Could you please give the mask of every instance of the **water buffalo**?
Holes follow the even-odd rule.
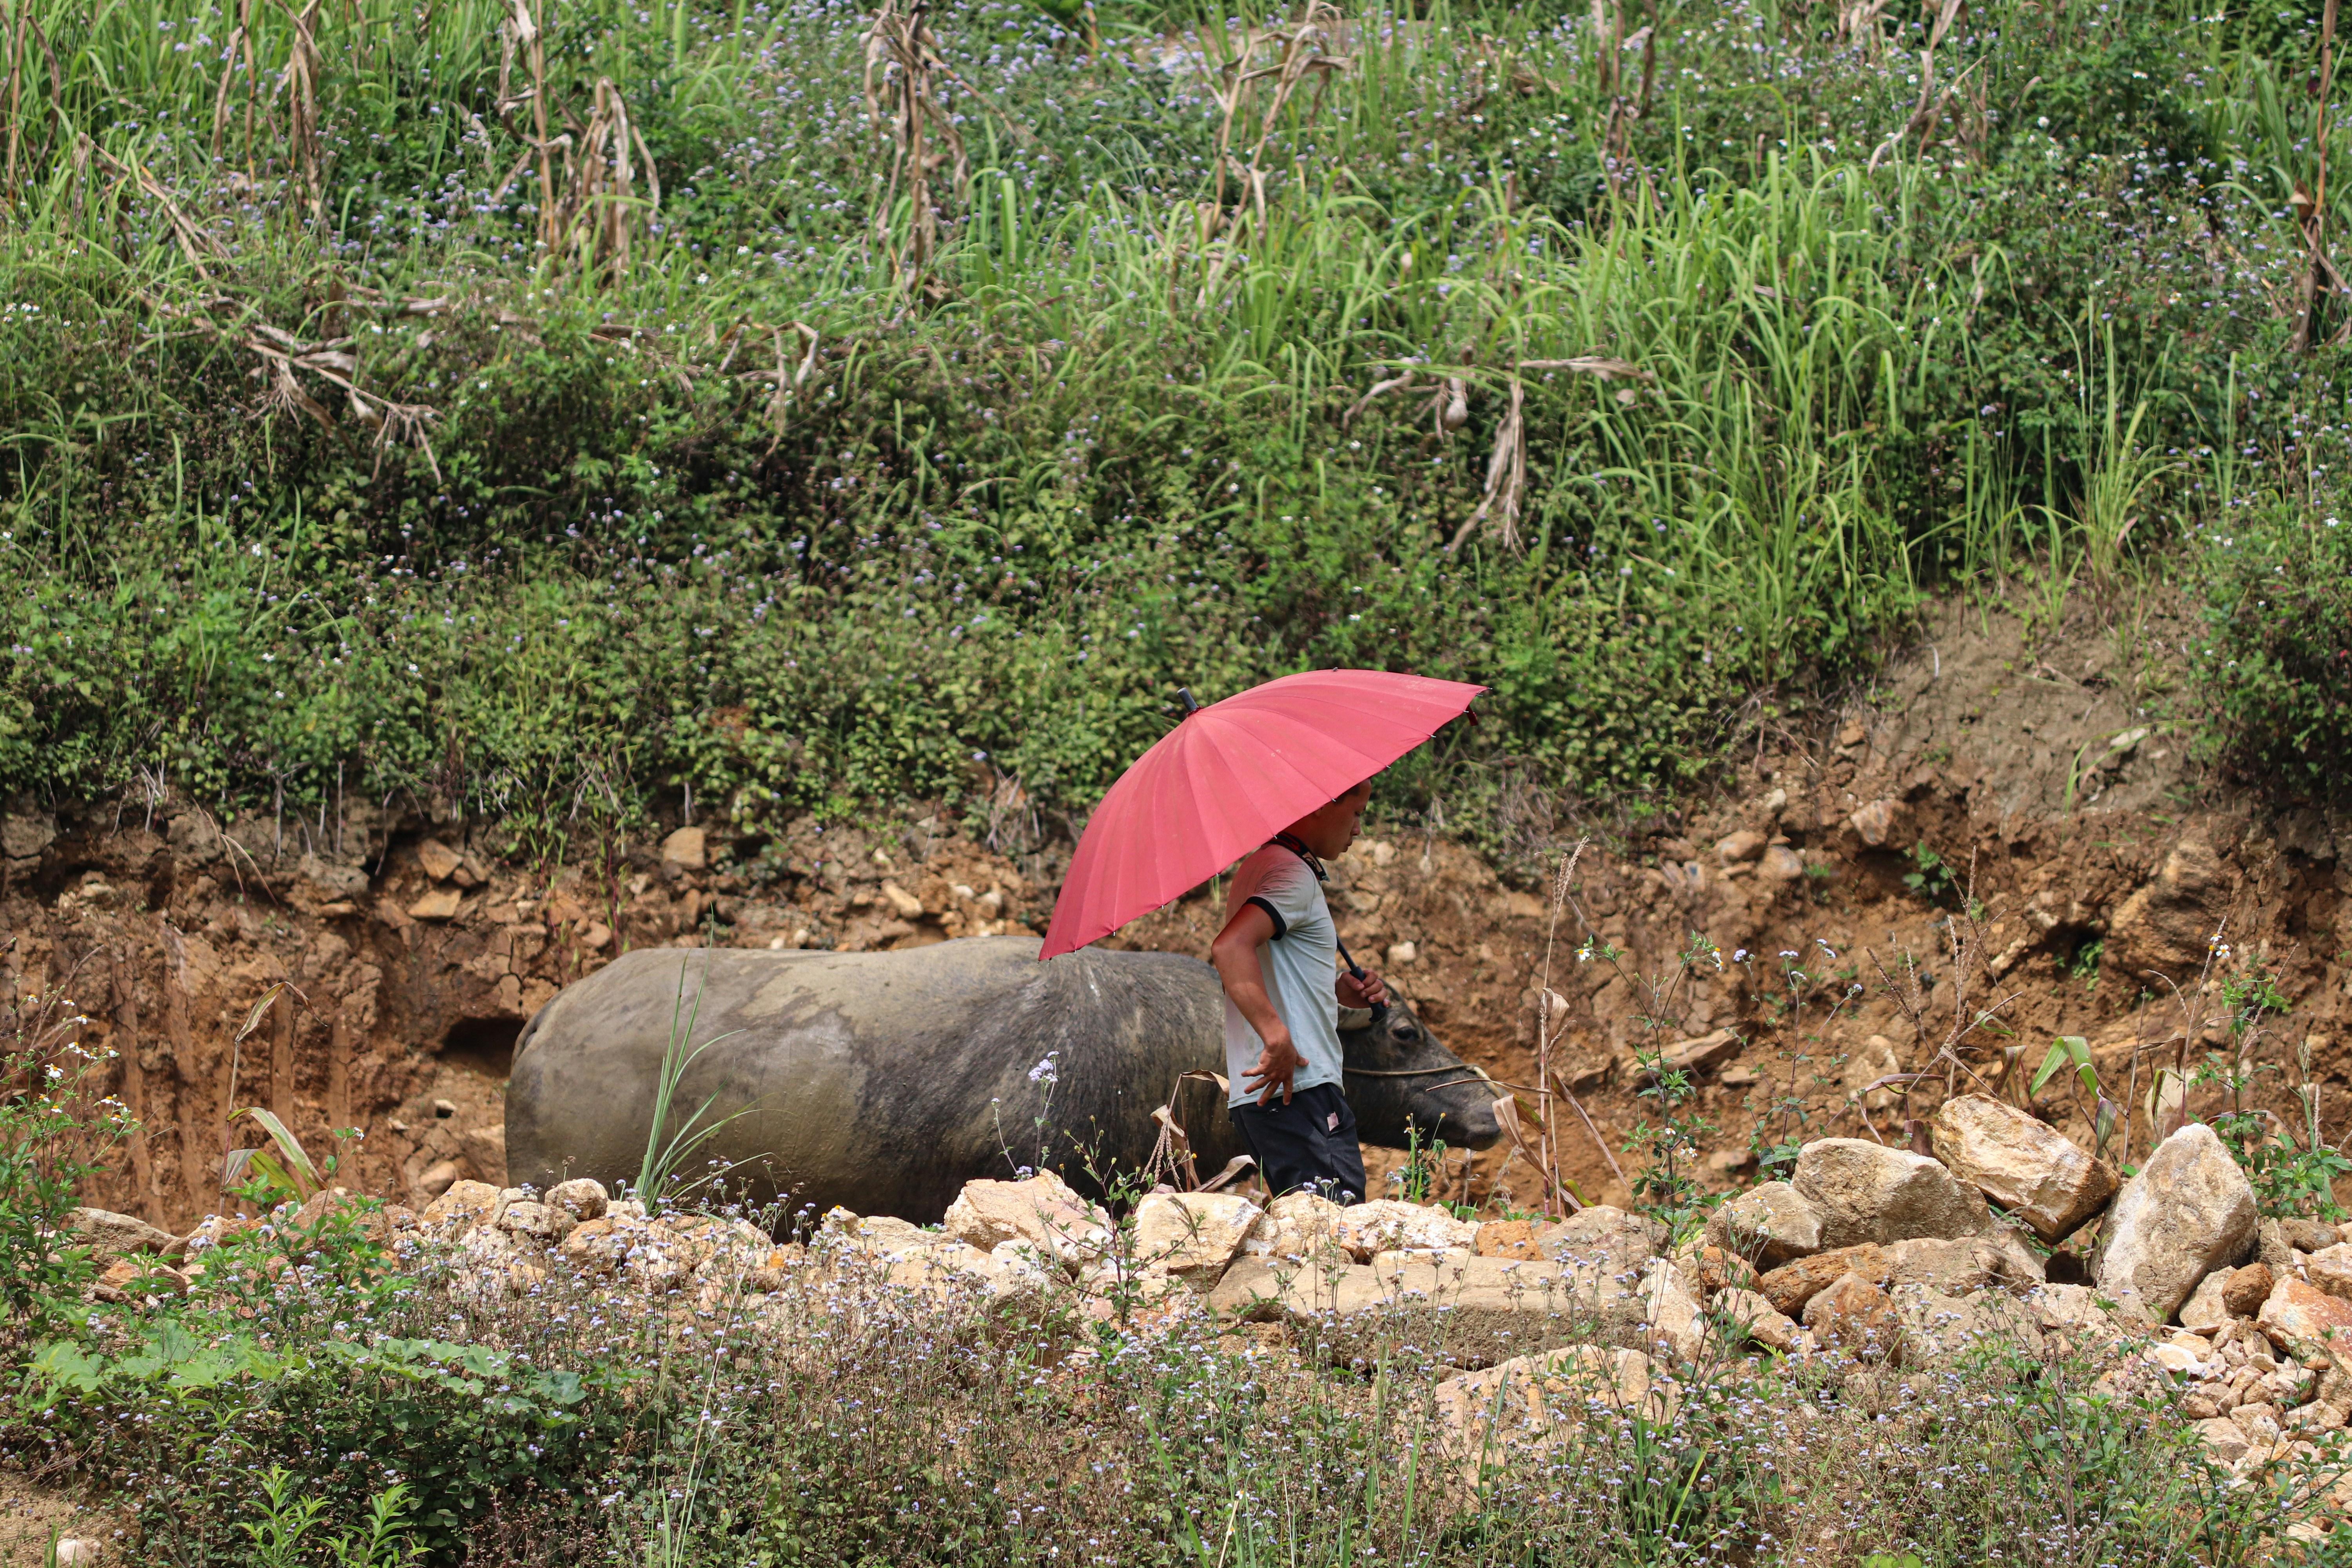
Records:
[[[535,1015],[520,1037],[506,1103],[509,1179],[543,1186],[572,1174],[634,1182],[644,1153],[665,1047],[695,1007],[691,1044],[711,1043],[686,1073],[675,1100],[679,1119],[715,1094],[711,1118],[740,1112],[698,1158],[728,1161],[754,1196],[936,1222],[965,1182],[1044,1162],[1083,1188],[1100,1189],[1087,1173],[1140,1169],[1159,1131],[1151,1116],[1188,1069],[1222,1070],[1222,993],[1214,970],[1190,956],[1087,949],[1041,964],[1035,938],[987,937],[869,954],[720,949],[635,951],[564,991]],[[1410,1125],[1455,1146],[1487,1147],[1498,1136],[1494,1090],[1399,1005],[1381,1021],[1344,1031],[1349,1099],[1367,1142],[1404,1148]],[[1193,1082],[1178,1102],[1204,1176],[1243,1151],[1213,1085]]]

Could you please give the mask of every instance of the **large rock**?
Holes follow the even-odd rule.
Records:
[[[1730,1199],[1710,1214],[1706,1229],[1706,1241],[1725,1252],[1747,1258],[1759,1271],[1768,1271],[1822,1249],[1822,1213],[1787,1181],[1766,1182]]]
[[[1332,1226],[1344,1211],[1339,1204],[1315,1194],[1298,1192],[1274,1198],[1241,1246],[1244,1253],[1277,1261],[1315,1264],[1335,1261],[1344,1264],[1353,1259],[1332,1237]]]
[[[479,1181],[461,1180],[453,1184],[424,1210],[420,1221],[427,1228],[462,1233],[492,1218],[499,1206],[500,1189]]]
[[[575,1221],[584,1221],[603,1217],[609,1205],[609,1196],[601,1183],[590,1178],[572,1178],[557,1184],[547,1193],[545,1202],[572,1215]]]
[[[2300,1358],[2324,1344],[2336,1352],[2352,1360],[2352,1303],[2325,1293],[2302,1281],[2290,1278],[2278,1282],[2256,1316],[2256,1325],[2281,1351]]]
[[[1609,1205],[1595,1205],[1546,1229],[1537,1241],[1537,1250],[1543,1258],[1616,1281],[1634,1278],[1664,1250],[1670,1235],[1658,1221]]]
[[[1043,1254],[1073,1267],[1097,1257],[1108,1249],[1112,1231],[1108,1215],[1097,1205],[1089,1204],[1050,1170],[1023,1181],[978,1180],[968,1183],[943,1215],[942,1228],[948,1237],[986,1254],[1006,1241],[1024,1241]]]
[[[1948,1363],[1978,1345],[2007,1345],[2039,1355],[2042,1337],[2031,1311],[2003,1295],[1956,1296],[1918,1283],[1895,1285],[1889,1295],[1899,1322],[1903,1362],[1906,1366],[1921,1368]]]
[[[1902,1326],[1888,1294],[1858,1274],[1848,1271],[1815,1295],[1806,1304],[1802,1321],[1824,1348],[1842,1349],[1869,1362],[1892,1358],[1900,1349]]]
[[[1644,1350],[1677,1366],[1696,1360],[1706,1340],[1706,1318],[1695,1289],[1671,1258],[1654,1258],[1642,1278],[1640,1289],[1643,1318]]]
[[[67,1222],[79,1241],[89,1247],[93,1260],[102,1265],[131,1255],[160,1255],[178,1250],[178,1237],[135,1216],[92,1207],[74,1207]]]
[[[1792,1185],[1822,1215],[1822,1246],[1831,1248],[1916,1237],[1955,1237],[1979,1235],[1991,1223],[1984,1201],[1972,1188],[1964,1187],[1943,1164],[1929,1157],[1865,1141],[1842,1138],[1817,1141],[1801,1150]]]
[[[2145,972],[2154,970],[2178,983],[2188,983],[2201,970],[2231,896],[2227,875],[2213,847],[2197,839],[2185,839],[2171,851],[2153,880],[2132,894],[2110,920],[2104,961],[2117,967],[2132,989],[2146,984]]]
[[[2158,1322],[2171,1319],[2208,1272],[2240,1261],[2253,1243],[2257,1220],[2255,1199],[2248,1180],[2209,1126],[2189,1122],[2164,1141],[2122,1190],[2106,1216],[2092,1274],[2102,1290],[2128,1310]]]
[[[2194,1331],[2211,1332],[2238,1314],[2233,1314],[2225,1299],[2226,1289],[2235,1271],[2217,1270],[2206,1276],[2178,1311],[2178,1320],[2183,1327]]]
[[[1726,1321],[1746,1331],[1756,1342],[1776,1352],[1786,1352],[1796,1348],[1799,1325],[1758,1291],[1734,1288],[1717,1293],[1713,1301],[1714,1310]]]
[[[1438,1422],[1465,1487],[1475,1487],[1486,1469],[1523,1465],[1528,1455],[1549,1450],[1570,1437],[1574,1426],[1595,1420],[1640,1418],[1655,1424],[1672,1419],[1678,1392],[1641,1351],[1577,1345],[1511,1359],[1488,1368],[1444,1379],[1433,1391]]]
[[[1891,1283],[1921,1285],[1950,1296],[1966,1296],[1988,1289],[2023,1291],[2044,1282],[2044,1267],[2020,1237],[2004,1227],[1996,1226],[1980,1236],[1956,1239],[1916,1238],[1895,1242],[1887,1249],[1892,1260]]]
[[[1792,1317],[1800,1315],[1813,1297],[1850,1272],[1878,1287],[1891,1282],[1893,1258],[1885,1248],[1868,1243],[1793,1260],[1761,1276],[1757,1289],[1779,1310]]]
[[[1317,1268],[1278,1263],[1247,1254],[1232,1264],[1209,1297],[1211,1307],[1223,1314],[1253,1321],[1309,1321],[1327,1314],[1346,1315],[1423,1302],[1461,1312],[1542,1317],[1584,1308],[1571,1272],[1553,1264],[1483,1258],[1458,1252],[1438,1259],[1424,1254],[1388,1252],[1372,1264]],[[1626,1324],[1637,1321],[1638,1306],[1618,1315]],[[1638,1296],[1629,1290],[1627,1300],[1638,1304]]]
[[[2352,1300],[2352,1244],[2338,1243],[2311,1253],[2305,1267],[2305,1277],[2309,1283],[2326,1293],[2342,1299]]]
[[[1330,1237],[1360,1262],[1381,1252],[1401,1250],[1441,1250],[1473,1247],[1478,1227],[1475,1223],[1459,1220],[1445,1209],[1393,1200],[1377,1200],[1344,1207],[1330,1222]]]
[[[1993,1203],[2022,1218],[2045,1242],[2055,1243],[2075,1230],[2110,1200],[2120,1184],[2114,1169],[2081,1150],[2054,1129],[2013,1106],[1983,1095],[1966,1095],[1945,1102],[1933,1119],[1929,1131],[1936,1156]]]
[[[1137,1205],[1132,1239],[1136,1267],[1155,1270],[1205,1289],[1214,1286],[1264,1213],[1256,1205],[1234,1194],[1151,1194]]]

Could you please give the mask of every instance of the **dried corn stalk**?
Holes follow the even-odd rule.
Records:
[[[1456,532],[1448,548],[1456,549],[1492,516],[1499,519],[1500,540],[1506,549],[1517,550],[1521,544],[1517,526],[1526,490],[1527,474],[1523,384],[1515,377],[1510,381],[1508,410],[1497,431],[1490,452],[1482,502]]]
[[[427,405],[395,404],[355,384],[361,367],[349,337],[309,343],[267,323],[256,323],[240,342],[262,362],[252,374],[268,383],[263,404],[265,412],[287,411],[306,414],[324,428],[336,429],[335,416],[304,388],[298,371],[318,376],[343,394],[347,408],[357,422],[373,432],[378,468],[386,447],[396,442],[413,446],[424,458],[436,482],[442,478],[425,430],[438,414]]]
[[[662,195],[651,154],[631,120],[622,92],[607,79],[600,78],[595,84],[591,119],[579,138],[575,160],[570,136],[557,139],[564,144],[566,194],[561,207],[559,230],[564,248],[578,250],[590,266],[607,268],[614,277],[626,273],[634,234],[649,211],[657,209]],[[635,179],[641,166],[647,184],[647,196],[640,200]]]
[[[941,96],[939,83],[950,76],[928,22],[929,0],[915,0],[902,10],[898,0],[886,0],[867,33],[865,55],[865,98],[871,126],[878,138],[886,130],[891,145],[890,171],[884,198],[876,214],[876,239],[892,248],[898,286],[904,290],[924,286],[936,297],[945,292],[926,276],[940,246],[940,199],[932,181],[942,166],[948,166],[950,189],[960,197],[969,189],[969,164],[959,130]],[[891,235],[892,216],[901,195],[911,203],[909,218],[903,236]]]
[[[321,0],[312,0],[298,16],[281,5],[293,26],[287,64],[281,79],[289,105],[289,140],[293,164],[313,223],[322,220],[324,209],[324,189],[317,88],[323,63],[315,37]]]

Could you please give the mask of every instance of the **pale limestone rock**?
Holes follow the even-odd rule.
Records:
[[[2307,1354],[2322,1344],[2352,1358],[2352,1303],[2323,1292],[2301,1280],[2291,1278],[2279,1280],[2256,1316],[2256,1325],[2273,1345],[2290,1355]]]
[[[1771,1270],[1795,1259],[1822,1250],[1822,1214],[1787,1181],[1762,1183],[1723,1204],[1709,1215],[1706,1230],[1706,1241],[1729,1254],[1746,1258],[1760,1272]]]
[[[2305,1277],[2308,1282],[2327,1294],[2347,1300],[2352,1300],[2352,1244],[2339,1242],[2310,1254],[2305,1267]]]
[[[103,1264],[133,1254],[160,1255],[179,1249],[176,1237],[135,1216],[83,1205],[71,1210],[67,1223],[80,1242],[89,1247],[93,1260]]]
[[[1234,1194],[1151,1194],[1136,1205],[1132,1241],[1137,1266],[1209,1289],[1220,1278],[1264,1213],[1254,1203]]]
[[[1950,1296],[1965,1296],[1988,1289],[2022,1290],[2044,1283],[2044,1265],[2015,1234],[1997,1224],[1980,1236],[1953,1239],[1915,1238],[1894,1242],[1887,1249],[1892,1260],[1890,1281],[1895,1284],[1919,1284]]]
[[[1339,1262],[1352,1261],[1332,1237],[1332,1225],[1343,1211],[1339,1204],[1310,1193],[1292,1193],[1272,1200],[1243,1244],[1243,1252],[1252,1256],[1306,1263],[1328,1262],[1336,1251]]]
[[[1785,885],[1801,880],[1806,873],[1802,858],[1795,850],[1785,845],[1772,845],[1765,848],[1758,863],[1756,875],[1760,881]]]
[[[1891,1359],[1900,1349],[1902,1324],[1887,1294],[1857,1274],[1848,1272],[1812,1297],[1805,1305],[1803,1321],[1825,1348],[1842,1349],[1867,1360]]]
[[[1640,1417],[1654,1424],[1672,1419],[1679,1392],[1640,1351],[1577,1345],[1502,1362],[1495,1366],[1445,1379],[1433,1391],[1439,1425],[1465,1489],[1475,1487],[1488,1469],[1524,1463],[1527,1456],[1549,1450],[1568,1438],[1570,1427],[1587,1421]]]
[[[427,1167],[417,1178],[416,1189],[428,1202],[446,1192],[462,1175],[462,1169],[455,1161],[444,1159]]]
[[[1208,1299],[1213,1309],[1226,1315],[1254,1321],[1308,1321],[1326,1314],[1345,1316],[1411,1303],[1441,1307],[1454,1313],[1510,1319],[1538,1319],[1590,1306],[1578,1293],[1578,1279],[1559,1265],[1461,1255],[1433,1261],[1427,1254],[1390,1254],[1375,1265],[1301,1266],[1244,1255],[1229,1267]],[[1618,1323],[1630,1326],[1636,1314],[1621,1310]]]
[[[481,1181],[461,1180],[456,1182],[426,1206],[419,1219],[425,1228],[464,1232],[492,1218],[499,1205],[500,1190]]]
[[[2239,1262],[2254,1239],[2257,1216],[2252,1186],[2210,1126],[2189,1122],[2164,1141],[2122,1190],[2106,1216],[2092,1272],[2103,1292],[2157,1323],[2169,1320],[2208,1272]]]
[[[1898,1088],[1883,1081],[1903,1071],[1892,1040],[1884,1035],[1873,1034],[1849,1056],[1841,1079],[1848,1101],[1861,1104],[1866,1111],[1883,1111],[1893,1108],[1902,1098]]]
[[[428,837],[419,842],[416,848],[419,864],[430,879],[436,883],[447,881],[459,868],[462,860],[460,854],[437,839]]]
[[[608,1194],[601,1183],[590,1178],[572,1178],[558,1184],[546,1194],[545,1202],[572,1215],[575,1221],[585,1221],[604,1216],[609,1205]]]
[[[703,828],[683,826],[667,836],[661,846],[660,858],[663,863],[691,870],[704,869],[707,865],[707,834]]]
[[[1792,1184],[1821,1214],[1824,1248],[1917,1237],[1955,1237],[1979,1235],[1990,1227],[1990,1215],[1980,1195],[1958,1183],[1940,1163],[1927,1156],[1863,1140],[1840,1138],[1816,1141],[1801,1150]]]
[[[2215,1461],[2224,1466],[2231,1466],[2248,1452],[2249,1445],[2242,1432],[2235,1423],[2224,1415],[2195,1422],[2195,1428]]]
[[[1537,1249],[1544,1258],[1608,1279],[1630,1282],[1664,1248],[1669,1235],[1659,1222],[1610,1205],[1595,1205],[1550,1227],[1538,1238]]]
[[[1661,1258],[1652,1260],[1640,1281],[1644,1345],[1654,1356],[1670,1359],[1675,1365],[1695,1361],[1705,1342],[1706,1321],[1696,1290],[1672,1258]]]
[[[1878,799],[1865,804],[1849,816],[1847,824],[1863,846],[1873,849],[1886,848],[1896,834],[1904,817],[1902,802],[1891,799]]]
[[[1680,1071],[1696,1077],[1737,1058],[1745,1042],[1735,1030],[1725,1026],[1701,1036],[1670,1042],[1644,1060],[1644,1050],[1629,1052],[1624,1066],[1626,1076],[1646,1080],[1665,1072]]]
[[[2061,1241],[2106,1205],[2117,1190],[2118,1179],[2112,1167],[2086,1153],[2054,1129],[2013,1106],[1983,1095],[1966,1095],[1945,1102],[1929,1124],[1935,1156],[1990,1200],[2025,1221],[2047,1243]]]
[[[2008,1297],[1991,1293],[1957,1297],[1921,1284],[1897,1284],[1889,1294],[1901,1326],[1902,1357],[1906,1366],[1920,1368],[1946,1363],[1980,1344],[2005,1342],[2038,1354],[2042,1335],[2029,1311]]]
[[[2223,1269],[2208,1273],[2179,1310],[2179,1320],[2185,1328],[2195,1331],[2215,1331],[2233,1317],[2224,1300],[2224,1289],[2233,1271]]]
[[[899,919],[910,921],[918,919],[925,912],[921,900],[893,881],[885,880],[879,890]]]
[[[1783,1354],[1795,1348],[1800,1325],[1775,1309],[1771,1302],[1757,1291],[1734,1288],[1718,1292],[1712,1300],[1715,1310],[1729,1321],[1742,1327],[1756,1342]]]
[[[985,1252],[1008,1240],[1025,1240],[1069,1268],[1092,1259],[1108,1249],[1112,1236],[1108,1215],[1098,1206],[1087,1203],[1049,1170],[1021,1182],[979,1180],[968,1183],[945,1214],[942,1229],[950,1237]]]
[[[411,919],[421,921],[444,921],[454,918],[459,911],[463,900],[463,891],[453,887],[437,886],[429,889],[407,906],[406,913]]]
[[[1409,1249],[1438,1250],[1475,1247],[1476,1225],[1456,1219],[1448,1210],[1394,1200],[1377,1200],[1344,1207],[1331,1221],[1329,1235],[1358,1261],[1366,1261],[1376,1252]]]
[[[508,1202],[498,1215],[497,1227],[511,1235],[545,1246],[560,1244],[580,1222],[568,1210],[545,1203],[527,1200]]]

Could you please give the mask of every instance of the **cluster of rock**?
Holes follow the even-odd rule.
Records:
[[[1307,1194],[1259,1205],[1239,1194],[1151,1192],[1124,1228],[1055,1175],[968,1184],[937,1228],[834,1210],[807,1242],[780,1243],[751,1222],[682,1213],[650,1215],[589,1180],[568,1181],[544,1194],[459,1180],[419,1214],[372,1209],[365,1222],[391,1238],[413,1233],[467,1291],[527,1293],[562,1269],[594,1287],[712,1303],[782,1291],[803,1269],[837,1270],[851,1261],[891,1284],[997,1303],[1075,1300],[1097,1315],[1205,1311],[1231,1320],[1324,1325],[1384,1308],[1437,1309],[1451,1325],[1491,1328],[1506,1346],[1544,1334],[1579,1342],[1564,1350],[1501,1358],[1447,1384],[1442,1397],[1462,1407],[1540,1409],[1548,1389],[1596,1381],[1633,1403],[1673,1399],[1672,1376],[1717,1343],[1912,1368],[1941,1364],[1987,1335],[2021,1345],[2107,1343],[2178,1375],[2184,1407],[2224,1461],[2248,1468],[2347,1423],[2352,1394],[2352,1245],[2313,1221],[2260,1221],[2247,1178],[2209,1127],[2189,1123],[2163,1142],[2129,1182],[2021,1110],[1979,1095],[1948,1101],[1930,1127],[1934,1156],[1850,1138],[1805,1145],[1790,1180],[1755,1186],[1715,1210],[1701,1236],[1675,1249],[1655,1220],[1600,1205],[1561,1221],[1466,1221],[1446,1209],[1387,1200],[1344,1207]],[[209,1250],[257,1222],[215,1219],[177,1238],[128,1217],[86,1209],[77,1223],[108,1266],[98,1293],[122,1300],[200,1283]],[[2089,1284],[2053,1283],[2025,1233],[2056,1245],[2104,1213]],[[331,1193],[290,1217],[305,1230],[347,1197]]]

